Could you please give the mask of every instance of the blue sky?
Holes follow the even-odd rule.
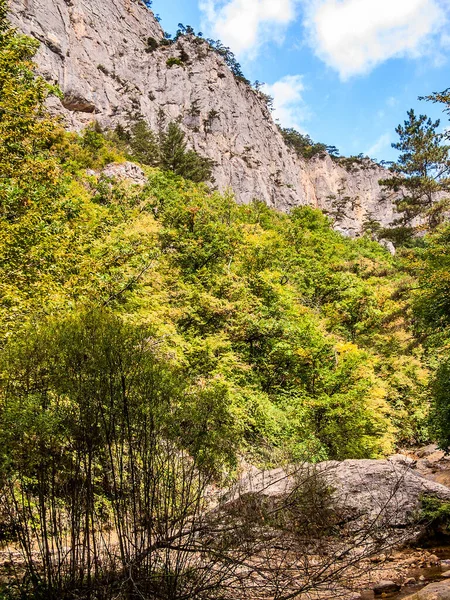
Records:
[[[442,117],[443,127],[449,124],[438,106],[418,101],[418,96],[450,88],[450,0],[153,0],[153,11],[160,15],[163,28],[173,34],[179,22],[191,25],[209,37],[220,39],[235,52],[248,79],[266,82],[269,93],[275,98],[275,116],[283,126],[293,126],[311,135],[314,140],[337,146],[344,155],[366,153],[379,160],[393,160],[397,154],[389,145],[396,140],[395,127],[404,120],[407,109],[412,107],[435,118]]]

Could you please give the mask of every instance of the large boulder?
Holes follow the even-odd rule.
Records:
[[[336,492],[340,500],[349,508],[371,517],[381,514],[385,515],[391,525],[397,527],[404,527],[411,524],[416,518],[421,505],[421,497],[426,496],[433,496],[443,500],[450,500],[450,489],[444,486],[426,479],[414,470],[409,463],[396,460],[347,460],[339,463],[323,463],[319,468],[336,488]]]
[[[383,580],[375,584],[373,588],[374,593],[376,596],[386,594],[394,593],[400,590],[401,585],[395,582],[388,580]]]
[[[440,484],[427,480],[413,469],[414,461],[402,460],[398,455],[389,460],[352,460],[323,462],[316,465],[303,465],[286,471],[280,468],[267,471],[254,471],[242,478],[226,497],[224,502],[232,502],[243,496],[256,494],[274,498],[288,495],[297,487],[317,476],[323,479],[330,487],[335,500],[352,519],[356,518],[388,523],[391,528],[405,529],[416,524],[423,496],[433,496],[446,501],[450,501],[450,489]]]
[[[406,597],[404,600],[450,600],[450,580],[430,584],[425,587],[412,595]]]

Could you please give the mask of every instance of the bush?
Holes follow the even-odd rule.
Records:
[[[159,43],[156,39],[152,37],[148,37],[147,39],[146,48],[146,52],[149,53],[153,52],[154,51],[159,47]]]
[[[279,127],[280,131],[286,144],[296,152],[298,156],[308,159],[312,158],[317,155],[324,154],[327,149],[327,145],[313,142],[311,138],[308,135],[302,134],[292,128],[283,128]]]
[[[166,64],[168,68],[172,68],[171,67],[176,65],[179,66],[183,66],[183,61],[179,58],[175,57],[171,57],[167,59]]]
[[[441,536],[448,537],[450,534],[450,502],[446,502],[430,496],[424,496],[421,500],[421,507],[420,520],[427,525],[427,536]]]

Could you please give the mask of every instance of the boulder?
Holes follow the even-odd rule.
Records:
[[[382,521],[399,530],[404,530],[416,524],[422,496],[433,496],[446,501],[450,501],[450,489],[440,484],[427,480],[409,465],[408,461],[390,460],[363,460],[328,461],[314,465],[303,465],[286,471],[280,468],[267,471],[255,471],[240,480],[232,490],[221,501],[229,502],[248,494],[260,494],[266,497],[282,497],[313,476],[322,476],[332,489],[335,500],[346,512],[353,521],[357,518],[376,521],[378,526]],[[411,530],[404,539],[414,540],[418,533],[417,528],[414,534]]]
[[[443,582],[433,583],[428,585],[414,594],[408,596],[403,600],[450,600],[450,581],[448,580]]]
[[[113,179],[117,181],[125,181],[129,183],[141,186],[145,185],[147,182],[147,178],[141,167],[132,162],[127,161],[122,163],[111,163],[107,165],[100,171],[89,169],[86,170],[86,175],[101,178]]]
[[[373,590],[376,596],[380,595],[385,594],[393,593],[400,590],[401,586],[393,581],[387,580],[382,580],[373,586]]]
[[[438,448],[437,444],[429,444],[418,449],[416,453],[419,458],[425,458],[433,454],[438,451]]]
[[[392,241],[384,239],[380,239],[379,242],[391,255],[395,256],[396,254],[396,249]]]
[[[417,461],[409,456],[408,456],[404,454],[397,454],[390,456],[388,459],[389,461],[405,465],[406,466],[413,467],[416,465]]]
[[[137,164],[128,161],[121,163],[112,163],[104,167],[101,172],[104,177],[128,181],[137,185],[145,185],[147,179],[144,172]]]

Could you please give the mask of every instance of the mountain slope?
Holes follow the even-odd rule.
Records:
[[[294,206],[309,205],[323,209],[334,216],[338,213],[337,228],[348,235],[357,235],[368,218],[376,218],[385,227],[395,218],[392,201],[384,196],[377,182],[386,171],[369,162],[355,163],[346,168],[327,156],[305,161],[286,146],[262,95],[234,76],[221,57],[204,42],[192,36],[183,36],[175,45],[159,45],[165,34],[151,12],[140,2],[133,0],[11,0],[12,21],[19,29],[41,41],[37,62],[41,73],[49,80],[58,83],[64,93],[64,101],[53,100],[55,110],[63,114],[69,127],[78,129],[95,119],[108,128],[135,118],[144,118],[155,130],[159,123],[179,119],[193,148],[217,162],[214,171],[216,185],[221,191],[231,187],[240,203],[248,203],[257,198],[278,209],[288,211]],[[153,38],[154,50],[148,46],[148,38]],[[170,58],[178,60],[170,67],[167,62]]]

